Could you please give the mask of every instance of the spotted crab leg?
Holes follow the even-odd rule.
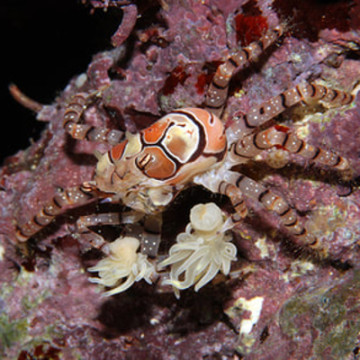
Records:
[[[289,232],[292,235],[297,239],[300,244],[308,246],[313,249],[317,249],[319,245],[318,240],[315,236],[309,233],[299,220],[295,210],[292,208],[282,196],[275,194],[270,190],[261,184],[251,179],[244,175],[233,172],[229,172],[229,174],[225,180],[236,186],[245,196],[261,203],[265,208],[274,212],[280,217],[280,222]],[[219,186],[219,192],[221,189]]]
[[[324,165],[339,171],[345,180],[350,180],[352,177],[352,170],[349,163],[346,159],[334,152],[315,146],[309,144],[305,141],[301,139],[287,127],[279,125],[275,125],[267,129],[254,134],[251,134],[233,143],[230,148],[229,155],[230,160],[237,164],[243,163],[259,154],[263,151],[276,147],[301,156],[317,164]]]
[[[88,215],[80,216],[77,221],[77,230],[81,232],[85,231],[88,227],[98,226],[109,225],[117,225],[121,224],[120,213],[118,212],[111,212],[113,213],[108,213],[92,214]]]
[[[82,238],[86,238],[86,242],[93,247],[98,249],[105,250],[103,248],[107,243],[103,237],[96,232],[90,230],[91,227],[109,225],[118,225],[122,223],[121,218],[120,212],[111,212],[113,213],[108,213],[92,214],[81,216],[77,219],[76,226],[76,232],[81,234]]]
[[[252,199],[257,202],[261,203],[265,208],[274,212],[280,217],[281,224],[297,239],[300,244],[308,246],[312,248],[318,248],[318,241],[316,237],[307,232],[306,228],[300,222],[296,213],[282,196],[275,194],[263,185],[246,176],[233,171],[227,171],[218,173],[214,168],[213,173],[207,174],[210,176],[200,176],[194,178],[194,182],[203,186],[213,192],[221,193],[230,197],[238,213],[236,221],[246,216],[246,209],[243,197]],[[232,197],[235,193],[235,198],[238,203],[236,204]]]
[[[349,93],[338,90],[328,88],[324,86],[312,83],[302,83],[264,102],[250,111],[248,113],[234,119],[236,122],[236,130],[238,138],[243,137],[255,131],[258,127],[267,123],[267,122],[283,112],[287,109],[301,102],[308,104],[317,103],[321,102],[326,105],[333,107],[348,105],[353,101],[354,97]]]
[[[78,140],[84,140],[84,139],[95,142],[109,143],[111,145],[116,145],[123,139],[124,133],[118,130],[92,126],[92,125],[80,123],[84,112],[89,105],[97,97],[99,92],[94,93],[96,94],[83,93],[79,93],[73,96],[66,109],[63,120],[63,127],[70,136]]]
[[[141,253],[145,254],[151,257],[156,257],[160,243],[161,237],[162,215],[160,214],[153,215],[131,212],[120,213],[120,212],[92,214],[79,217],[76,224],[78,232],[86,236],[89,243],[94,247],[101,249],[107,242],[98,234],[88,229],[95,226],[129,224],[125,231],[128,236],[132,236],[141,239]],[[135,223],[144,217],[144,223],[142,227]]]
[[[242,219],[246,217],[248,213],[246,203],[245,203],[243,195],[239,188],[237,187],[233,184],[224,180],[223,180],[219,183],[218,188],[218,192],[222,194],[227,196],[231,201],[234,209],[236,213],[232,215],[232,219],[234,222],[238,222]]]
[[[155,257],[157,256],[161,238],[162,218],[162,214],[157,214],[153,215],[146,215],[144,223],[144,231],[142,236],[141,247],[141,253],[145,254],[151,257]]]
[[[67,207],[75,207],[87,203],[95,194],[92,187],[87,183],[82,184],[84,185],[69,188],[54,196],[52,200],[47,204],[32,218],[23,224],[18,224],[18,227],[16,235],[18,240],[23,242],[27,240],[47,225],[59,214]]]
[[[243,69],[252,62],[255,62],[265,49],[272,45],[283,33],[283,28],[281,26],[269,30],[258,40],[239,50],[232,52],[227,60],[223,64],[218,67],[207,92],[205,102],[205,109],[220,117],[223,111],[224,106],[227,99],[228,89],[230,81],[234,73]]]

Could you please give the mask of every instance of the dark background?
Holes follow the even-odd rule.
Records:
[[[85,71],[93,55],[102,50],[111,48],[110,41],[111,36],[116,30],[121,20],[122,15],[121,10],[112,8],[105,12],[101,9],[96,9],[93,14],[90,13],[91,7],[76,0],[0,0],[1,48],[1,80],[0,84],[1,98],[1,118],[2,128],[0,132],[0,166],[6,157],[15,154],[18,150],[27,148],[31,138],[36,140],[46,124],[36,121],[34,113],[18,104],[9,94],[8,85],[13,82],[29,97],[41,103],[48,104],[52,102],[56,95],[62,91],[72,77]]]

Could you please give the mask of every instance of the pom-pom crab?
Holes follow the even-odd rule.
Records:
[[[127,134],[124,141],[122,131],[94,127],[82,122],[83,114],[94,98],[101,97],[102,89],[90,94],[81,93],[74,96],[65,111],[63,124],[66,132],[74,139],[108,143],[113,146],[111,150],[99,156],[93,180],[65,190],[42,208],[40,212],[24,224],[19,224],[17,236],[20,241],[25,241],[49,223],[68,206],[79,206],[93,197],[110,199],[121,202],[137,213],[136,219],[144,215],[146,233],[141,242],[141,252],[152,257],[157,255],[159,244],[162,212],[173,200],[180,191],[192,184],[201,185],[213,192],[228,196],[234,208],[233,221],[239,221],[248,214],[243,197],[250,197],[278,215],[282,224],[300,243],[313,248],[319,248],[319,242],[301,223],[295,211],[286,200],[261,184],[244,175],[233,170],[236,165],[246,163],[262,152],[279,147],[288,152],[297,154],[315,163],[327,166],[341,172],[346,179],[351,178],[351,169],[347,160],[334,152],[313,146],[300,139],[291,129],[280,125],[274,125],[269,122],[290,107],[302,102],[308,104],[319,102],[331,106],[343,106],[351,103],[354,96],[342,91],[329,89],[316,83],[302,83],[274,97],[233,120],[236,131],[227,132],[221,118],[228,94],[229,83],[233,75],[254,61],[282,35],[283,30],[281,26],[266,32],[259,40],[230,54],[226,61],[219,66],[209,86],[203,108],[184,108],[172,111],[147,128],[135,134]],[[112,214],[95,214],[78,218],[78,231],[85,231],[92,226],[102,224],[113,224],[119,221],[119,217]],[[94,236],[97,242],[100,236]]]

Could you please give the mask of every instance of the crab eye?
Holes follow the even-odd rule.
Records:
[[[152,156],[148,153],[145,153],[137,158],[136,161],[137,166],[142,170],[145,170],[148,166],[152,160]]]

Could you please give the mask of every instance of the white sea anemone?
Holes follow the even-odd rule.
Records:
[[[140,245],[139,240],[133,237],[122,237],[109,244],[109,256],[99,261],[98,264],[88,269],[90,272],[99,272],[99,278],[89,278],[91,282],[100,284],[107,287],[114,287],[114,288],[104,293],[105,296],[110,296],[124,291],[131,287],[134,283],[142,279],[151,284],[151,278],[155,273],[155,266],[148,260],[146,255],[137,252]]]
[[[236,260],[236,256],[237,250],[234,244],[230,243],[232,236],[226,232],[233,227],[231,219],[226,220],[225,215],[217,205],[213,203],[206,204],[198,204],[191,209],[190,218],[190,222],[187,226],[185,232],[178,235],[176,241],[178,242],[170,248],[169,257],[163,261],[158,265],[161,267],[171,266],[170,274],[170,278],[163,283],[170,284],[174,287],[175,295],[179,295],[179,290],[185,289],[195,284],[195,291],[197,291],[214,278],[216,274],[220,271],[226,276],[230,271],[231,261]]]

